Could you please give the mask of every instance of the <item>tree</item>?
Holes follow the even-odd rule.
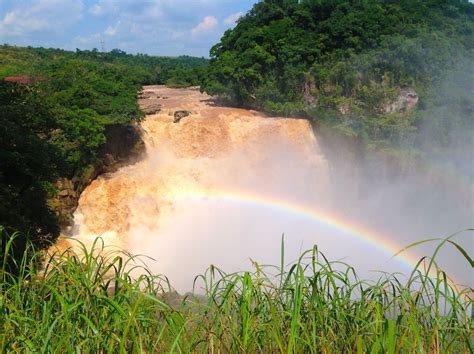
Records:
[[[21,255],[28,236],[36,246],[43,247],[48,243],[55,240],[59,234],[59,230],[55,214],[48,208],[47,201],[48,194],[51,188],[51,183],[57,176],[57,172],[60,161],[57,149],[46,141],[54,122],[49,109],[44,104],[43,98],[32,88],[21,86],[15,83],[0,81],[0,105],[1,109],[0,122],[2,129],[0,136],[0,224],[9,229],[21,231],[22,237],[15,240],[15,254]],[[6,240],[2,240],[3,248]]]

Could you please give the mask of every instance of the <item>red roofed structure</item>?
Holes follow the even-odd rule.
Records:
[[[16,76],[14,77],[5,77],[3,80],[10,82],[15,82],[20,84],[27,85],[33,82],[33,81],[30,77],[24,76]]]

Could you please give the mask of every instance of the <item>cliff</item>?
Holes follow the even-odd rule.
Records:
[[[79,198],[83,190],[95,179],[102,174],[115,172],[119,168],[139,161],[145,152],[145,147],[140,126],[136,124],[114,124],[106,127],[105,134],[106,138],[106,142],[101,150],[99,162],[95,166],[91,166],[83,173],[70,178],[61,178],[56,181],[55,186],[58,191],[55,197],[51,199],[49,203],[55,211],[59,218],[60,225],[64,233],[68,232],[73,223],[73,214],[77,207]]]

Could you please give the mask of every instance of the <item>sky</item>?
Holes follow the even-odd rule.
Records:
[[[0,0],[0,44],[6,43],[19,46],[52,47],[70,50],[95,48],[107,51],[118,48],[129,53],[141,53],[170,56],[185,55],[208,57],[210,48],[217,43],[225,31],[234,26],[237,19],[251,9],[256,0]]]

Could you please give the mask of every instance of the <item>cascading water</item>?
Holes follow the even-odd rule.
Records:
[[[332,260],[347,257],[350,263],[385,270],[389,257],[406,239],[396,244],[375,233],[368,232],[336,217],[337,205],[331,199],[328,164],[321,152],[309,122],[301,119],[268,118],[254,111],[218,106],[207,96],[194,89],[171,89],[160,86],[144,87],[150,98],[139,100],[142,106],[161,104],[161,110],[158,114],[148,115],[142,124],[147,154],[142,161],[95,180],[82,194],[75,216],[75,238],[89,246],[98,235],[102,237],[107,245],[114,245],[134,253],[153,257],[157,261],[149,264],[154,271],[168,276],[173,286],[182,291],[191,290],[193,277],[212,263],[228,271],[235,271],[249,268],[249,258],[264,263],[279,264],[281,234],[285,233],[287,261],[294,261],[302,250],[316,243]],[[185,110],[190,114],[175,123],[174,111]],[[392,266],[392,270],[411,260],[409,256]]]

